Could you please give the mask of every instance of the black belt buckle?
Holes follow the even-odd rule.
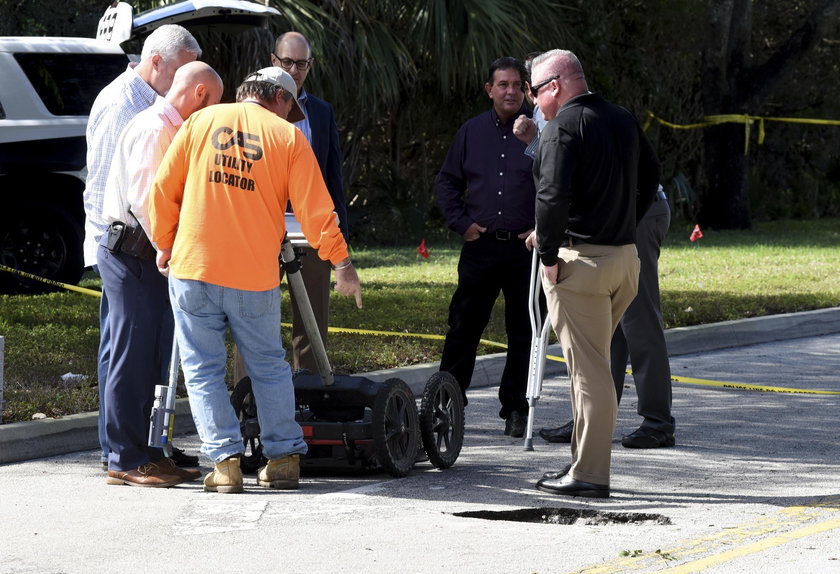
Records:
[[[512,232],[504,230],[497,230],[493,233],[495,234],[495,239],[503,241],[507,241],[515,237],[515,234]]]

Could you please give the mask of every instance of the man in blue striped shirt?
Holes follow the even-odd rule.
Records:
[[[83,196],[86,219],[84,248],[85,264],[97,270],[97,245],[108,225],[103,219],[102,213],[108,175],[119,137],[125,127],[134,116],[152,105],[158,95],[165,95],[170,89],[176,70],[185,63],[196,60],[202,52],[195,38],[183,27],[176,25],[164,25],[151,33],[144,43],[139,64],[129,64],[127,69],[100,92],[91,109],[86,132],[87,144],[87,180]],[[106,469],[109,452],[104,417],[104,393],[110,360],[110,333],[108,325],[109,310],[107,294],[103,289],[100,311],[100,345],[98,354],[99,412],[99,438],[102,451],[101,461]]]

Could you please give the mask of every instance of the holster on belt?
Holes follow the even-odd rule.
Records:
[[[132,226],[119,221],[114,221],[109,227],[107,233],[108,238],[105,247],[113,253],[124,253],[145,260],[154,260],[156,255],[156,250],[143,229],[139,224]]]

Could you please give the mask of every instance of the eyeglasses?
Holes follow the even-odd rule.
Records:
[[[547,85],[551,82],[555,80],[560,78],[560,75],[555,75],[540,83],[535,85],[530,86],[530,92],[535,99],[538,95],[540,89]]]
[[[313,58],[309,58],[304,60],[295,60],[288,58],[281,58],[275,53],[271,53],[277,60],[281,68],[289,72],[294,65],[299,71],[303,71],[308,69],[311,65]]]

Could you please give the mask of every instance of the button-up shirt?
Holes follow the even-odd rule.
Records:
[[[107,187],[109,191],[104,197],[103,210],[103,221],[107,224],[117,221],[121,221],[132,226],[136,225],[135,219],[140,223],[147,235],[151,236],[148,215],[149,190],[165,153],[183,122],[179,113],[164,97],[159,97],[152,106],[136,115],[124,129],[118,143],[110,170]]]
[[[152,105],[157,97],[157,93],[133,69],[132,64],[127,69],[100,92],[93,104],[86,129],[87,147],[87,171],[86,186],[83,196],[86,219],[84,247],[85,265],[96,265],[96,255],[98,242],[108,225],[102,215],[107,180],[119,137],[125,127],[134,116]]]
[[[518,140],[512,131],[515,118],[523,113],[530,117],[530,112],[525,106],[504,123],[492,109],[465,122],[457,132],[438,175],[437,186],[438,203],[451,229],[462,236],[473,222],[486,227],[489,234],[499,230],[522,232],[534,227],[535,203],[536,192],[532,172],[532,159],[524,154],[525,144]]]

